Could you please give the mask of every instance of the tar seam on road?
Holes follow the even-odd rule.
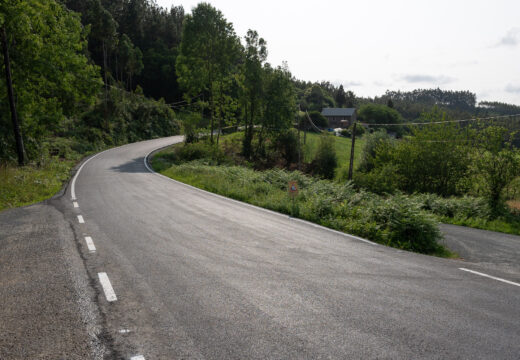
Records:
[[[95,252],[96,250],[96,248],[91,237],[90,236],[86,236],[85,239],[88,249],[91,252]]]
[[[108,277],[108,275],[104,272],[100,272],[102,273],[98,273],[98,275],[99,279],[104,291],[105,295],[106,298],[108,302],[112,302],[117,300],[117,297]]]
[[[83,219],[82,215],[78,215],[77,218],[79,223],[83,224],[84,223],[85,223],[84,219]]]
[[[166,146],[160,147],[149,152],[144,158],[144,164],[147,170],[153,174],[182,185],[211,195],[229,201],[237,203],[241,205],[249,207],[263,211],[272,214],[286,218],[288,218],[291,220],[296,221],[324,230],[346,237],[350,239],[354,239],[377,247],[378,244],[367,239],[362,238],[325,227],[321,225],[317,224],[301,219],[292,217],[267,209],[263,208],[247,203],[233,199],[201,189],[185,183],[176,180],[156,172],[148,165],[148,156],[159,149],[174,145],[172,144]]]
[[[502,282],[512,285],[520,287],[520,283],[516,283],[508,280],[493,276],[468,269],[464,268],[459,268],[460,270],[475,274],[481,276],[496,280]]]

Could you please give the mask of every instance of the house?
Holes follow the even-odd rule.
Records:
[[[328,120],[330,128],[348,128],[352,123],[356,121],[356,108],[323,108],[321,114]]]

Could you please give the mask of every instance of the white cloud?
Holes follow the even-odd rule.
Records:
[[[520,94],[520,84],[518,85],[508,84],[505,89],[507,92],[516,94]]]
[[[446,76],[443,75],[439,76],[435,76],[423,74],[407,74],[409,75],[404,75],[400,77],[400,79],[406,81],[404,82],[413,83],[418,83],[439,84],[446,84],[454,81],[456,79]]]
[[[498,42],[497,46],[515,46],[520,45],[520,28],[511,28],[503,38]]]

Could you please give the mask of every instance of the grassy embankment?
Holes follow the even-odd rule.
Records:
[[[32,204],[50,198],[60,190],[63,185],[69,178],[71,169],[75,164],[76,160],[62,160],[54,159],[39,167],[34,165],[30,165],[23,167],[18,167],[10,165],[0,166],[0,211],[12,208]]]
[[[420,203],[406,196],[395,196],[387,198],[363,191],[355,190],[351,184],[318,179],[300,172],[277,169],[259,171],[243,166],[239,166],[216,150],[205,144],[189,145],[179,144],[155,155],[151,162],[154,169],[167,176],[211,192],[314,222],[331,228],[367,238],[376,242],[402,249],[440,256],[454,256],[437,242],[442,239],[434,216],[421,209]],[[296,179],[300,188],[299,196],[293,202],[287,192],[287,183]],[[309,136],[305,153],[306,159],[312,158],[311,152],[318,137]],[[350,145],[350,139],[339,138],[336,147],[343,149]]]

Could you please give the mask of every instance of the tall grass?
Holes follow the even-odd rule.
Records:
[[[75,161],[71,160],[62,160],[54,159],[46,162],[43,166],[30,165],[23,167],[18,167],[10,165],[5,165],[0,166],[0,211],[7,209],[26,205],[41,201],[50,197],[57,193],[60,189],[64,182],[68,180],[71,168],[74,166]]]

